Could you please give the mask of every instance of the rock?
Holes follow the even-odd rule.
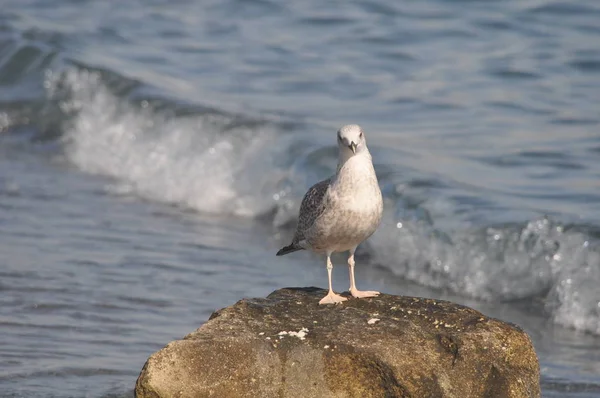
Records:
[[[539,364],[529,336],[516,326],[488,317],[472,309],[446,301],[386,295],[371,299],[353,299],[338,305],[319,306],[318,302],[327,292],[316,288],[286,288],[274,292],[265,299],[245,299],[212,315],[207,323],[181,340],[172,342],[149,358],[142,370],[136,385],[136,396],[141,398],[160,397],[250,397],[255,398],[284,397],[495,397],[540,397]]]

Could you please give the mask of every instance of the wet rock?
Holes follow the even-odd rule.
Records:
[[[141,398],[160,397],[320,397],[540,397],[539,363],[528,335],[514,325],[490,318],[472,309],[446,301],[386,295],[371,299],[353,299],[338,305],[319,306],[318,302],[327,292],[316,288],[286,288],[274,292],[265,299],[246,299],[214,313],[207,323],[181,340],[172,342],[149,358],[136,383],[136,396]]]

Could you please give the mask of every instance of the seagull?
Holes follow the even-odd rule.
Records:
[[[332,290],[332,273],[333,265],[330,258],[332,253],[349,251],[348,263],[351,295],[356,298],[377,297],[380,293],[376,291],[361,291],[357,289],[354,274],[355,261],[354,255],[358,245],[373,234],[381,222],[383,209],[383,202],[371,155],[367,147],[365,135],[360,126],[353,124],[341,127],[337,133],[337,141],[339,152],[337,170],[335,175],[312,186],[305,195],[301,203],[296,231],[291,243],[278,251],[276,255],[280,256],[304,249],[320,254],[325,254],[329,286],[329,292],[318,304],[336,304],[348,300]]]

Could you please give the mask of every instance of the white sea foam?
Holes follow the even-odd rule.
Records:
[[[68,70],[58,77],[49,75],[46,84],[49,95],[55,99],[61,97],[61,109],[70,117],[64,136],[66,158],[84,171],[114,177],[118,183],[113,188],[120,193],[129,192],[152,199],[183,205],[203,212],[255,216],[274,206],[273,194],[280,175],[272,158],[275,145],[274,130],[267,126],[226,128],[232,121],[230,117],[213,114],[178,117],[168,116],[154,111],[144,103],[138,107],[114,96],[102,83],[98,74],[84,71]]]
[[[10,126],[11,122],[11,121],[8,114],[4,112],[0,112],[0,133],[1,133],[7,129]]]
[[[521,227],[504,227],[459,231],[445,237],[435,233],[431,227],[420,223],[391,221],[395,218],[388,213],[388,220],[371,240],[371,248],[377,262],[387,267],[397,274],[421,284],[487,300],[512,300],[524,298],[540,297],[544,299],[545,308],[556,323],[600,335],[600,254],[597,248],[593,248],[586,233],[569,231],[545,218],[532,221]]]

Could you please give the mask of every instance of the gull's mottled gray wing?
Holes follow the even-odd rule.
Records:
[[[327,194],[331,178],[314,185],[308,190],[303,199],[300,207],[298,225],[293,239],[291,244],[279,250],[276,255],[280,256],[306,248],[300,243],[306,239],[305,235],[310,229],[318,218],[326,209]]]
[[[304,240],[306,231],[310,229],[316,220],[324,211],[326,207],[326,194],[329,188],[331,179],[330,178],[313,185],[306,193],[302,201],[299,213],[299,218],[295,236],[293,241],[296,243]]]

